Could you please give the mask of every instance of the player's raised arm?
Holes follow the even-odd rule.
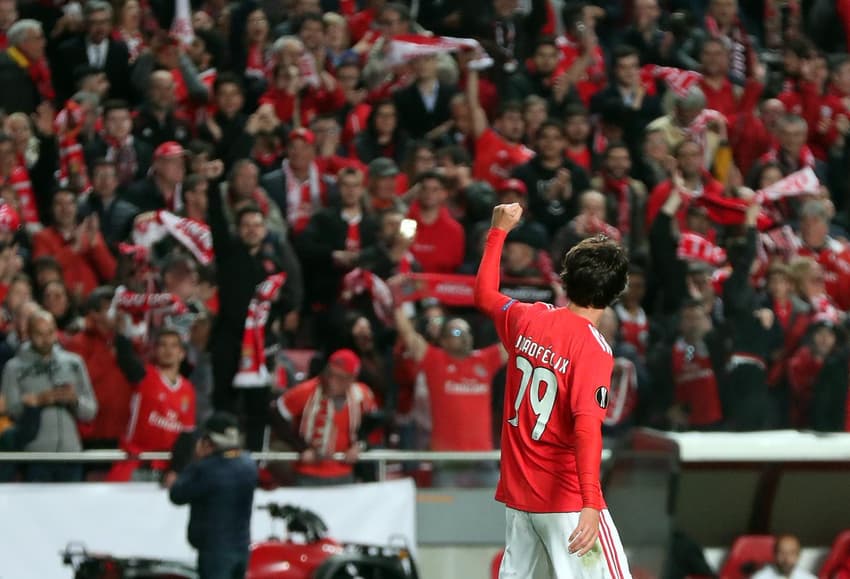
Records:
[[[476,276],[474,295],[476,306],[490,316],[499,308],[503,307],[508,298],[499,292],[501,252],[507,235],[520,221],[522,214],[522,207],[517,203],[500,205],[494,207],[491,227],[488,233],[479,269]]]

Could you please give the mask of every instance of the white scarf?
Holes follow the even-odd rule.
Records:
[[[335,405],[332,399],[325,397],[321,384],[319,383],[307,403],[300,429],[302,437],[312,447],[316,426],[316,420],[322,409],[322,405],[327,405],[327,411],[319,451],[320,456],[327,457],[332,455],[335,450],[336,442],[336,432],[334,426]],[[356,383],[349,387],[346,393],[346,402],[349,412],[348,422],[350,439],[352,443],[357,440],[357,433],[361,420],[361,407],[363,400],[362,393]]]

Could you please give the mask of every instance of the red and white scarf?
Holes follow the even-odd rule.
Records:
[[[415,57],[429,55],[450,53],[463,50],[476,52],[477,58],[468,64],[474,70],[483,70],[492,66],[494,61],[484,50],[476,39],[438,36],[427,36],[419,34],[405,34],[392,37],[386,46],[385,59],[386,64],[391,67],[406,63]]]
[[[290,166],[289,160],[285,159],[282,163],[282,169],[286,183],[287,205],[287,213],[286,217],[295,234],[301,233],[306,227],[314,212],[323,205],[324,197],[323,185],[317,164],[313,161],[310,165],[307,181],[302,182],[297,179]]]
[[[168,211],[161,210],[156,212],[156,219],[141,222],[136,225],[133,232],[133,242],[148,249],[168,235],[172,236],[192,253],[195,258],[203,265],[207,265],[214,260],[214,252],[212,238],[209,226],[205,224],[190,218],[180,217]]]
[[[671,67],[648,64],[641,68],[641,79],[647,94],[654,95],[656,91],[654,80],[658,79],[662,80],[670,90],[679,96],[683,96],[687,95],[691,88],[699,83],[703,76],[699,72]]]
[[[386,324],[392,325],[394,300],[391,289],[380,277],[369,271],[357,268],[345,275],[343,279],[341,298],[345,302],[350,302],[354,297],[367,293],[372,299],[372,303],[376,314],[380,320]]]
[[[715,19],[710,16],[706,16],[705,21],[705,28],[709,33],[712,38],[717,38],[724,42],[730,52],[730,76],[735,79],[741,81],[747,78],[747,74],[750,64],[749,60],[751,47],[746,32],[741,24],[737,19],[732,27],[731,34],[728,36],[721,32]]]
[[[333,454],[336,448],[337,436],[334,418],[336,410],[333,400],[325,396],[321,384],[317,383],[316,387],[306,404],[299,431],[303,439],[323,457],[327,457]],[[362,410],[363,398],[362,391],[354,384],[346,390],[346,407],[348,411],[349,440],[352,442],[356,441],[362,417]]]
[[[180,298],[171,293],[135,293],[121,286],[116,290],[113,303],[116,309],[128,314],[135,320],[142,318],[147,313],[153,311],[162,311],[169,314],[179,315],[188,312],[187,308]]]
[[[66,106],[59,112],[54,121],[54,128],[59,140],[59,164],[58,179],[60,187],[71,187],[77,189],[79,193],[89,192],[91,186],[89,180],[82,146],[79,142],[79,134],[85,119],[87,109],[72,99],[67,101]]]
[[[234,387],[243,388],[255,388],[269,386],[273,378],[266,367],[265,336],[265,329],[272,303],[276,298],[287,277],[287,273],[281,272],[268,277],[256,287],[255,293],[249,305],[244,328],[239,370],[234,379]]]
[[[28,171],[24,165],[19,165],[14,168],[9,176],[4,180],[2,184],[11,186],[14,190],[19,202],[20,210],[20,215],[24,223],[29,224],[39,224],[40,220],[35,200],[35,195]]]
[[[677,251],[677,257],[682,260],[703,262],[716,267],[722,264],[726,261],[726,252],[720,247],[715,245],[710,241],[699,234],[687,232],[680,235]]]
[[[812,168],[808,167],[793,173],[764,189],[757,191],[757,198],[760,203],[770,202],[774,202],[785,198],[816,193],[820,186],[819,180]]]
[[[815,156],[807,144],[801,148],[798,159],[796,160],[799,167],[803,167],[814,168],[816,164],[816,160]],[[776,147],[764,155],[758,160],[762,163],[781,163],[780,152]]]

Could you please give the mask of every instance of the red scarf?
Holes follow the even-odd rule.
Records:
[[[615,193],[618,203],[617,220],[617,229],[625,236],[629,235],[631,227],[630,181],[628,177],[617,179],[607,173],[603,174],[604,184],[605,193]]]
[[[51,74],[46,59],[35,62],[30,61],[20,50],[15,47],[11,47],[7,49],[7,54],[22,68],[26,69],[42,100],[47,101],[51,101],[55,99],[55,92],[52,85]]]
[[[287,221],[291,224],[294,235],[303,232],[313,214],[325,204],[326,191],[318,167],[315,162],[311,163],[307,180],[302,183],[295,176],[287,160],[283,161],[282,166],[287,192]]]
[[[816,158],[812,151],[807,144],[801,148],[797,161],[797,166],[801,168],[814,168],[816,163]],[[760,163],[781,163],[779,150],[778,147],[772,149],[760,159]]]
[[[254,296],[249,304],[244,329],[239,370],[234,379],[233,386],[240,388],[256,388],[270,385],[272,378],[266,367],[265,336],[265,327],[268,320],[271,304],[276,298],[287,277],[287,273],[281,272],[268,277],[256,287]]]
[[[30,224],[40,223],[37,207],[35,203],[35,195],[29,175],[28,171],[24,165],[19,165],[14,168],[9,176],[5,179],[0,180],[5,185],[10,185],[14,190],[17,196],[19,203],[21,217],[25,223]]]
[[[359,251],[361,247],[360,224],[362,220],[362,213],[354,218],[347,221],[348,224],[346,237],[345,248],[348,251]]]
[[[469,275],[426,273],[413,274],[405,275],[405,280],[394,294],[397,302],[417,301],[429,297],[434,297],[447,306],[455,306],[462,307],[474,305],[474,290],[475,276]]]
[[[248,47],[246,58],[245,75],[251,77],[264,78],[266,74],[265,56],[263,47],[253,44]]]
[[[69,187],[81,193],[88,192],[91,187],[88,176],[82,147],[78,140],[86,112],[80,104],[73,100],[68,100],[64,109],[59,112],[54,122],[56,133],[59,137],[59,160],[60,164],[59,173],[59,183],[61,187]]]

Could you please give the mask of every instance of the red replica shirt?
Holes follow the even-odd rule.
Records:
[[[687,344],[681,339],[674,344],[672,354],[671,369],[675,386],[675,401],[688,409],[690,424],[694,426],[703,426],[713,424],[722,420],[722,411],[715,374],[712,364],[707,352],[703,352]]]
[[[454,358],[440,348],[429,345],[421,365],[428,388],[432,420],[431,449],[437,451],[478,451],[493,449],[491,403],[493,378],[503,364],[500,345],[494,345],[471,353],[466,359]]]
[[[599,481],[602,445],[601,428],[609,404],[611,375],[614,363],[610,346],[589,321],[567,309],[541,303],[523,304],[499,293],[499,261],[506,233],[498,229],[490,229],[476,281],[475,304],[491,317],[509,356],[505,394],[502,439],[501,476],[495,498],[514,509],[530,512],[578,512],[584,507],[605,508]]]
[[[300,384],[285,392],[277,401],[277,408],[281,415],[292,424],[298,426],[301,435],[307,443],[321,455],[327,455],[348,450],[355,441],[352,431],[352,425],[359,425],[361,415],[375,411],[376,405],[373,394],[367,386],[358,382],[353,384],[344,400],[335,400],[322,395],[319,378],[316,377]],[[312,464],[296,463],[295,468],[296,472],[309,476],[332,478],[349,475],[352,471],[351,465],[330,460],[320,460]]]
[[[180,376],[176,384],[170,384],[153,365],[148,365],[146,375],[136,388],[131,401],[131,416],[125,443],[125,447],[132,452],[159,451],[170,451],[180,432],[192,430],[195,426],[196,399],[194,386],[186,379]]]
[[[475,144],[475,152],[473,168],[473,175],[475,179],[485,181],[498,190],[502,182],[510,177],[510,173],[515,167],[524,163],[534,157],[534,151],[521,144],[510,143],[489,127],[480,135]]]

